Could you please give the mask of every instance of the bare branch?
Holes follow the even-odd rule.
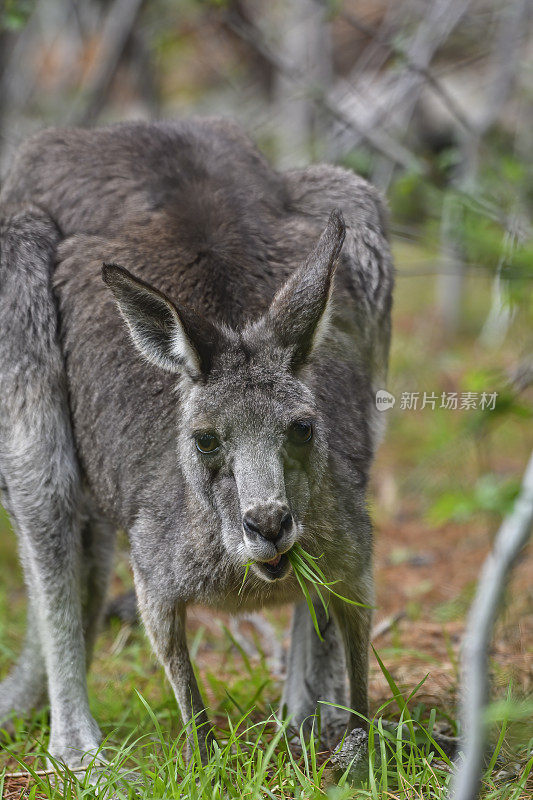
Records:
[[[371,635],[371,641],[375,641],[375,640],[389,631],[394,625],[405,617],[406,613],[404,610],[398,612],[383,619],[372,628]]]
[[[483,717],[488,694],[487,652],[497,611],[503,592],[506,577],[519,553],[528,540],[533,522],[533,453],[526,469],[520,494],[516,501],[512,512],[502,523],[491,552],[484,563],[473,603],[469,614],[462,655],[462,680],[460,710],[462,729],[464,759],[453,779],[449,800],[474,800],[478,794],[485,741],[485,725]]]
[[[520,60],[521,29],[527,17],[527,3],[523,0],[516,0],[502,11],[494,48],[493,63],[494,79],[487,94],[484,112],[481,118],[469,132],[464,131],[461,141],[461,162],[452,181],[452,192],[445,197],[441,230],[441,257],[444,269],[437,287],[437,301],[441,318],[448,332],[453,333],[457,330],[463,288],[464,266],[460,219],[462,212],[457,199],[456,193],[474,194],[478,171],[479,152],[484,138],[498,120],[502,109],[516,76]],[[496,324],[496,315],[505,327],[505,315],[497,306],[500,295],[499,270],[495,280],[494,293],[495,299],[494,312],[489,324]],[[515,226],[517,238],[521,224],[518,219]],[[504,69],[503,62],[508,62]],[[504,226],[509,227],[506,220]]]
[[[423,174],[425,170],[423,163],[410,151],[382,130],[376,129],[371,131],[363,129],[354,117],[345,113],[341,107],[332,101],[320,87],[314,87],[310,86],[306,75],[297,66],[287,63],[276,54],[266,43],[258,29],[242,22],[228,11],[226,18],[226,24],[234,33],[258,51],[265,60],[294,83],[294,85],[304,92],[318,105],[345,128],[353,132],[373,149],[383,154],[394,163],[409,169],[415,169]]]
[[[378,130],[384,134],[384,128],[392,122],[401,130],[405,130],[418,100],[421,89],[425,82],[425,74],[434,56],[461,20],[470,5],[470,0],[436,0],[427,4],[427,10],[408,46],[404,50],[404,63],[408,61],[409,67],[399,73],[386,77],[387,84],[380,86],[379,97],[373,92],[368,92],[363,96],[347,81],[339,81],[339,89],[342,93],[342,100],[338,103],[341,109],[349,119],[358,121],[359,135],[346,143],[351,149],[364,135],[368,135]],[[387,185],[390,174],[382,184]],[[386,171],[390,173],[390,164]]]
[[[275,630],[263,616],[257,613],[246,613],[241,615],[230,617],[230,630],[236,642],[248,656],[253,658],[261,656],[257,646],[242,633],[240,627],[240,623],[248,623],[255,629],[261,640],[261,646],[267,655],[267,664],[272,675],[277,679],[283,679],[287,674],[284,666],[285,658],[283,645],[279,642]]]
[[[408,70],[420,75],[439,97],[455,119],[467,130],[471,130],[470,123],[456,102],[454,98],[436,77],[430,69],[414,62],[405,48],[385,35],[377,28],[361,20],[351,12],[342,9],[339,13],[340,17],[362,33],[375,41],[389,53],[400,59]]]
[[[493,77],[489,85],[484,111],[481,119],[478,124],[478,135],[482,136],[490,130],[499,119],[502,109],[509,98],[519,70],[521,56],[525,40],[523,34],[527,27],[529,5],[528,0],[515,0],[504,5],[501,11],[499,24],[495,39],[492,57],[492,71]]]
[[[283,11],[278,30],[277,50],[284,62],[297,65],[299,70],[306,74],[308,84],[318,87],[324,93],[330,85],[332,76],[330,35],[324,7],[313,0],[293,0]],[[324,114],[321,108],[314,103],[307,93],[295,93],[292,79],[280,71],[276,71],[273,86],[274,100],[284,123],[276,129],[277,164],[281,168],[295,168],[307,164],[313,152],[317,154],[317,147],[321,150],[323,158],[328,159],[329,154],[324,151],[329,137],[324,135]]]

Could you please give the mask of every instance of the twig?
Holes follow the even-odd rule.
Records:
[[[475,597],[469,613],[462,655],[462,679],[460,709],[464,758],[453,779],[450,794],[450,800],[473,800],[478,795],[486,731],[483,716],[488,694],[487,653],[496,614],[503,592],[505,579],[519,553],[528,540],[533,522],[533,452],[524,475],[521,491],[509,516],[505,518],[498,532],[492,551],[484,562]]]
[[[16,779],[21,778],[31,778],[35,776],[39,776],[54,775],[58,770],[51,768],[44,770],[25,771],[9,772],[5,772],[3,777]]]
[[[256,658],[259,654],[257,648],[254,643],[249,640],[241,631],[239,624],[245,620],[242,616],[236,617],[231,615],[229,623],[229,628],[232,635],[237,643],[249,658]]]
[[[128,623],[124,623],[121,627],[114,642],[113,643],[110,649],[110,653],[112,656],[116,656],[120,654],[123,650],[126,645],[131,633],[133,629],[132,624]]]
[[[372,628],[370,639],[373,641],[386,633],[399,621],[405,617],[405,611],[401,611],[383,619]]]
[[[261,638],[262,642],[262,647],[268,652],[267,661],[270,671],[276,678],[280,678],[284,677],[284,650],[282,645],[278,640],[275,632],[273,628],[267,620],[259,614],[255,613],[246,613],[235,617],[231,617],[230,622],[230,629],[232,634],[239,645],[248,656],[254,658],[260,655],[255,644],[242,634],[240,628],[240,623],[246,622],[253,626]]]

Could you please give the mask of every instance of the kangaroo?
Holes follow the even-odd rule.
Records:
[[[187,605],[197,603],[234,613],[285,603],[295,604],[282,710],[298,726],[315,714],[321,700],[350,706],[348,731],[365,728],[370,610],[373,600],[371,525],[365,503],[369,470],[381,428],[374,397],[386,376],[393,277],[383,205],[375,188],[349,171],[324,164],[279,174],[270,166],[243,132],[228,120],[198,119],[187,121],[121,124],[92,130],[45,130],[26,142],[18,152],[0,193],[0,478],[2,500],[17,533],[28,593],[27,637],[20,658],[0,685],[0,722],[49,700],[51,712],[50,754],[73,769],[83,769],[97,751],[102,737],[89,709],[86,678],[112,566],[115,530],[127,531],[140,613],[150,640],[172,686],[185,725],[196,724],[203,757],[208,757],[213,735],[189,658],[185,628]],[[337,580],[339,593],[367,607],[351,606],[332,596],[329,618],[316,606],[324,641],[318,638],[287,555],[296,542],[317,557],[328,579]],[[322,705],[323,724],[338,722],[338,710]]]

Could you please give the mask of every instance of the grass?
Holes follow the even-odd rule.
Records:
[[[324,609],[327,620],[329,617],[328,603],[324,597],[324,592],[331,594],[346,603],[355,606],[366,607],[365,605],[338,594],[332,587],[339,581],[328,581],[318,563],[318,558],[311,555],[297,543],[291,549],[288,553],[288,557],[305,599],[313,621],[314,628],[320,640],[324,641],[322,636],[316,615],[310,590],[307,584],[311,585],[311,590],[317,595]]]
[[[329,619],[329,607],[326,597],[330,594],[351,605],[363,607],[368,607],[363,604],[340,595],[332,588],[338,581],[327,581],[326,577],[318,563],[319,557],[312,556],[297,542],[287,553],[291,565],[307,604],[316,633],[320,641],[324,641],[317,618],[311,593],[315,593],[325,611],[326,619]],[[242,591],[248,574],[253,562],[249,561],[246,565],[244,576],[239,593]],[[323,593],[327,593],[325,598]]]
[[[453,765],[442,748],[435,732],[438,712],[434,709],[426,711],[422,705],[412,705],[420,685],[405,698],[379,654],[373,651],[390,688],[392,697],[379,707],[370,722],[368,757],[355,782],[347,770],[341,774],[334,774],[327,753],[322,752],[312,733],[307,741],[301,733],[294,737],[274,713],[255,721],[253,710],[225,715],[224,723],[216,728],[218,743],[208,764],[202,764],[196,740],[190,762],[186,763],[186,735],[181,729],[172,737],[161,720],[160,715],[138,691],[133,694],[134,710],[139,722],[122,741],[120,729],[108,732],[103,747],[109,762],[104,771],[92,769],[80,780],[68,772],[55,779],[39,768],[39,760],[46,756],[46,750],[32,747],[37,758],[30,766],[21,748],[20,731],[6,749],[19,765],[18,772],[29,771],[32,781],[27,797],[37,800],[41,798],[149,798],[214,800],[232,798],[329,799],[367,798],[374,800],[389,798],[445,798]],[[533,759],[526,756],[527,747],[512,764],[512,781],[504,768],[508,761],[504,747],[507,724],[505,720],[500,726],[483,779],[485,800],[518,800],[527,797],[526,785],[533,767]],[[0,790],[13,783],[7,771],[0,772]],[[400,714],[393,725],[384,718],[392,712],[393,705]],[[500,702],[498,716],[505,716],[505,708]]]

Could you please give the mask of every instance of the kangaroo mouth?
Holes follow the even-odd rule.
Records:
[[[256,566],[261,575],[270,581],[274,581],[283,577],[287,574],[290,564],[287,554],[278,554],[273,559],[266,561],[256,561]]]

